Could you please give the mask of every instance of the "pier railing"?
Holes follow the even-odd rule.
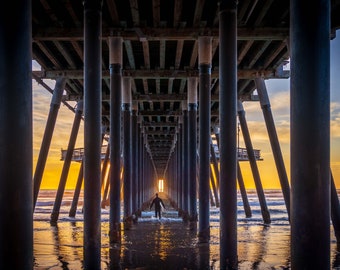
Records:
[[[74,150],[72,156],[72,161],[81,162],[84,155],[84,148],[74,148]],[[105,145],[101,147],[101,159],[104,159],[106,154],[107,149],[107,145]],[[67,149],[61,149],[61,161],[65,160],[66,154],[67,153]]]
[[[238,160],[241,161],[247,161],[249,160],[248,156],[248,152],[247,152],[246,148],[238,148],[237,151]],[[263,160],[262,156],[261,158],[260,150],[256,149],[253,149],[256,161],[257,160]]]
[[[84,148],[75,148],[73,152],[72,159],[72,161],[81,162],[84,155]],[[249,160],[248,155],[246,148],[238,148],[237,151],[237,156],[239,161],[247,161]],[[261,156],[260,150],[257,149],[253,149],[256,160],[263,160]],[[105,145],[101,147],[101,158],[104,159],[106,154],[107,145]],[[65,160],[67,150],[61,149],[61,159],[59,160]],[[216,146],[215,148],[214,146],[217,160],[219,160],[219,152]]]
[[[239,161],[249,161],[247,149],[239,147],[237,150],[237,156]],[[264,159],[263,158],[262,159],[260,150],[256,149],[253,149],[255,157],[255,159],[260,161]],[[219,160],[219,151],[217,145],[214,144],[215,155],[217,160]]]

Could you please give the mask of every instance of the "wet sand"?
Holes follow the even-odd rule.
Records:
[[[119,266],[123,269],[210,269],[210,257],[209,244],[197,244],[197,238],[194,231],[192,231],[181,223],[168,223],[162,222],[146,222],[140,223],[130,230],[123,232],[123,239],[121,247],[114,248],[113,255],[116,251],[116,257],[112,266]]]
[[[198,244],[197,230],[190,229],[189,224],[183,222],[177,211],[171,206],[169,200],[160,192],[160,198],[162,198],[166,208],[167,209],[162,211],[162,218],[159,219],[154,216],[154,208],[150,211],[145,211],[134,225],[130,229],[122,231],[122,243],[112,248],[110,262],[111,269],[178,269],[210,269],[210,255],[209,244]]]
[[[188,224],[184,223],[175,210],[170,208],[166,201],[166,209],[161,220],[155,219],[153,209],[144,211],[141,218],[128,230],[122,229],[122,241],[120,245],[110,246],[109,241],[109,208],[102,210],[101,237],[101,269],[137,269],[141,270],[152,269],[173,269],[186,270],[204,269],[215,270],[220,269],[219,256],[219,208],[210,207],[210,244],[198,244],[197,231],[190,229]],[[248,194],[253,214],[252,218],[245,218],[241,198],[239,198],[238,209],[238,270],[261,269],[259,270],[290,269],[290,228],[285,210],[283,199],[280,193],[276,192],[266,193],[269,210],[271,211],[272,222],[270,226],[263,225],[261,214],[256,194]],[[66,199],[62,206],[57,226],[51,226],[49,220],[54,198],[53,194],[48,194],[40,200],[34,216],[34,250],[35,264],[34,269],[38,270],[47,269],[71,269],[75,270],[83,269],[83,218],[80,206],[74,219],[67,216],[71,204]],[[340,258],[333,229],[331,225],[331,261],[332,269],[340,269]]]

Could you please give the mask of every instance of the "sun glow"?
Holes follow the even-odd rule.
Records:
[[[163,192],[164,190],[164,180],[163,179],[159,179],[158,182],[158,188],[159,192]]]

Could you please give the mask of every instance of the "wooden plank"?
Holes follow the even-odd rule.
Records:
[[[152,0],[153,17],[153,25],[154,27],[158,27],[160,23],[160,0]]]
[[[139,12],[138,1],[136,0],[129,0],[130,3],[131,13],[133,24],[135,26],[139,26],[140,22]]]
[[[108,8],[109,13],[112,21],[114,25],[119,25],[119,16],[117,10],[116,5],[114,0],[106,0],[106,4]]]
[[[205,0],[197,0],[195,10],[193,22],[193,26],[195,27],[199,27],[200,25],[202,14],[205,2]]]
[[[182,0],[175,0],[174,7],[174,20],[173,25],[175,28],[179,27],[180,21],[181,21],[182,9]]]

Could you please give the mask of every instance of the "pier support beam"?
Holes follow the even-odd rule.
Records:
[[[17,1],[8,2],[0,11],[1,24],[0,39],[0,143],[1,150],[0,163],[0,188],[1,192],[0,201],[0,269],[33,270],[33,221],[32,156],[32,76],[32,1],[22,1],[19,8]]]
[[[198,37],[199,63],[199,165],[199,232],[198,234],[200,243],[207,243],[210,239],[210,221],[209,191],[210,187],[209,185],[210,177],[210,145],[211,129],[210,125],[211,117],[211,93],[210,89],[211,83],[211,64],[212,42],[212,37]]]
[[[142,182],[142,199],[143,203],[147,201],[149,199],[147,195],[148,190],[147,189],[147,185],[146,170],[147,172],[146,165],[147,167],[146,162],[147,151],[145,146],[144,137],[144,132],[142,129],[142,135],[141,133],[142,139],[142,149],[141,166]]]
[[[211,161],[212,165],[211,172],[211,182],[213,194],[214,194],[216,207],[219,207],[220,205],[218,190],[219,190],[219,170],[214,147],[212,140],[212,138],[210,144]]]
[[[101,116],[102,88],[102,65],[101,61],[102,53],[102,43],[101,39],[102,35],[102,1],[84,0],[84,152],[85,156],[84,163],[84,269],[100,269],[101,265],[101,168],[102,122]]]
[[[101,190],[103,191],[105,183],[105,180],[108,178],[107,175],[108,172],[107,171],[109,163],[110,151],[110,146],[108,143],[107,146],[104,159],[102,163],[102,167],[101,182]],[[104,142],[105,131],[104,129],[103,132],[103,140]]]
[[[183,202],[182,200],[183,196],[182,175],[182,152],[181,154],[182,148],[182,132],[181,134],[182,126],[182,119],[180,116],[179,121],[178,136],[178,140],[176,152],[177,156],[177,176],[178,196],[178,200],[179,216],[183,215],[182,214],[182,210]]]
[[[145,133],[144,132],[143,137],[144,150],[143,159],[143,172],[144,184],[143,188],[144,192],[144,196],[143,201],[148,201],[151,197],[152,196],[150,193],[150,165],[148,151],[149,151],[148,148],[147,137]]]
[[[137,161],[138,155],[138,146],[137,148],[138,132],[137,130],[138,126],[138,114],[137,116],[138,110],[138,104],[137,100],[132,102],[131,127],[131,184],[132,214],[136,214],[136,213],[138,209],[138,194],[139,190],[138,189],[138,165]],[[137,219],[137,214],[136,217]]]
[[[239,162],[237,162],[237,177],[240,191],[244,208],[245,214],[246,217],[248,218],[252,216],[252,214],[246,191],[245,187],[241,170]]]
[[[270,214],[267,207],[265,196],[262,185],[259,172],[257,165],[255,156],[247,124],[245,116],[245,112],[241,101],[238,101],[238,115],[241,128],[245,143],[252,172],[259,201],[261,209],[261,212],[264,223],[269,224],[271,223]]]
[[[66,81],[67,78],[61,77],[56,80],[55,87],[53,93],[50,105],[50,109],[45,129],[41,146],[37,163],[36,168],[33,179],[34,188],[33,190],[34,194],[33,201],[33,208],[35,208],[36,203],[40,187],[45,166],[52,137],[60,105]]]
[[[50,219],[51,224],[55,225],[58,221],[60,209],[64,192],[71,163],[75,144],[77,137],[82,116],[83,110],[83,101],[79,101],[75,113],[74,120],[69,141],[67,151],[64,160],[62,171],[60,178],[59,183],[53,208],[51,215],[51,221]]]
[[[220,237],[220,257],[221,269],[237,269],[238,262],[237,253],[237,184],[236,180],[237,176],[237,144],[236,140],[237,136],[236,126],[237,86],[237,0],[233,1],[221,1],[219,13],[219,61],[220,65],[219,69],[220,87],[220,113],[219,117],[220,121],[220,137],[223,138],[220,142]]]
[[[182,152],[182,139],[183,135],[182,133],[183,125],[183,121],[181,117],[179,118],[178,141],[177,147],[178,165],[177,169],[178,181],[178,198],[179,216],[182,216],[183,206],[183,198],[184,194],[183,189],[183,179],[182,175],[183,165],[182,161],[183,157]]]
[[[252,215],[250,206],[247,195],[244,183],[242,174],[239,163],[238,159],[238,155],[237,157],[237,182],[238,182],[241,195],[243,203],[245,213],[246,217],[251,217]],[[214,129],[214,130],[218,147],[220,147],[219,130],[216,126]]]
[[[331,171],[330,170],[331,182],[331,217],[335,235],[337,240],[337,244],[339,245],[340,241],[340,207],[339,200],[336,187],[335,185],[333,176]]]
[[[69,212],[69,217],[75,217],[78,203],[80,194],[83,181],[83,171],[84,157],[81,162],[81,165],[79,171],[77,180],[75,189],[73,198]]]
[[[331,1],[323,0],[308,1],[308,10],[304,1],[290,0],[290,26],[291,78],[290,82],[291,90],[290,100],[291,104],[291,242],[291,269],[330,269],[330,158],[330,5]]]
[[[110,179],[110,171],[108,171],[108,168],[110,160],[110,145],[108,142],[104,160],[102,166],[101,185],[101,189],[103,194],[102,197],[101,204],[101,208],[104,209],[106,205],[109,205],[109,200],[107,199],[108,195],[108,191]]]
[[[197,222],[198,218],[197,211],[197,177],[196,179],[197,171],[197,116],[197,78],[188,78],[187,82],[188,94],[188,139],[188,177],[190,198],[189,205],[189,211],[190,229],[197,229]]]
[[[145,191],[144,186],[145,182],[144,175],[143,158],[145,150],[144,144],[143,141],[144,132],[143,129],[141,122],[142,122],[142,117],[139,117],[139,122],[140,126],[139,131],[139,149],[138,153],[139,159],[138,158],[139,167],[138,172],[139,170],[140,188],[139,186],[140,192],[140,205],[141,209],[142,209],[144,202],[144,195]]]
[[[146,168],[145,173],[146,171],[146,186],[145,186],[147,189],[146,200],[148,200],[154,195],[153,178],[153,172],[152,159],[151,161],[149,150],[145,153],[145,158]],[[147,144],[147,142],[146,135],[145,133],[145,140]]]
[[[130,77],[124,77],[123,80],[122,106],[123,120],[123,165],[124,163],[123,175],[124,187],[123,185],[124,201],[124,225],[125,229],[130,229],[132,225],[132,213],[131,190],[131,167],[132,165],[131,156],[131,104],[132,100],[131,95],[131,81]]]
[[[289,220],[290,218],[290,189],[287,175],[283,159],[279,142],[277,135],[273,118],[271,111],[271,107],[266,87],[265,82],[263,78],[256,78],[255,82],[260,101],[261,106],[263,113],[271,145],[274,158],[276,165],[283,195],[286,206]]]
[[[122,83],[122,37],[109,37],[110,69],[110,130],[109,147],[110,145],[110,168],[109,175],[110,191],[109,195],[110,201],[110,209],[109,222],[110,229],[109,233],[110,243],[121,243],[121,202],[120,198],[121,182],[121,129]]]
[[[188,213],[189,209],[189,182],[188,173],[189,169],[188,164],[188,141],[189,143],[188,134],[188,114],[187,105],[183,100],[182,104],[183,118],[182,139],[182,165],[183,163],[182,169],[183,167],[182,173],[183,197],[183,203],[182,208],[183,212],[182,214],[182,218],[185,222],[189,221],[189,217]]]
[[[137,207],[138,215],[140,218],[141,214],[143,202],[142,199],[143,188],[142,181],[143,183],[142,174],[142,162],[141,164],[142,158],[142,151],[143,147],[141,134],[141,117],[137,116],[137,139],[136,137],[137,143],[137,147],[138,149],[136,153],[136,159],[137,173],[136,178],[137,176]]]

